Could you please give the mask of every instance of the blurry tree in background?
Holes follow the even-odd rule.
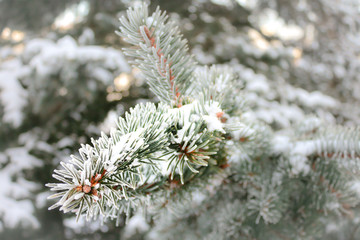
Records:
[[[51,180],[52,171],[59,163],[77,150],[81,143],[88,143],[91,137],[98,137],[101,131],[108,133],[118,116],[135,104],[144,100],[158,101],[148,89],[137,70],[132,70],[125,60],[120,49],[126,45],[114,32],[119,26],[118,18],[124,14],[126,8],[142,1],[118,0],[61,0],[0,0],[0,178],[2,185],[2,192],[0,196],[0,239],[143,239],[151,227],[138,216],[133,217],[125,228],[124,219],[117,228],[113,223],[104,224],[80,222],[75,225],[73,216],[62,215],[56,211],[47,211],[49,191],[43,185]],[[152,11],[158,5],[176,21],[185,37],[189,40],[190,49],[200,64],[223,64],[233,67],[247,92],[245,98],[249,107],[253,110],[257,119],[270,124],[273,130],[280,131],[305,121],[307,113],[330,122],[353,126],[360,123],[360,3],[356,0],[297,0],[293,1],[275,0],[211,0],[156,0],[149,2]],[[360,232],[357,228],[359,217],[355,210],[353,218],[327,218],[327,233],[335,239],[360,239]],[[335,225],[332,221],[341,223]]]

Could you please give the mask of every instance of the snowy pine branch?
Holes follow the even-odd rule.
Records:
[[[226,67],[217,66],[197,68],[188,54],[186,43],[172,23],[166,22],[167,17],[158,9],[149,17],[146,4],[127,11],[127,17],[121,17],[120,35],[129,43],[136,46],[126,50],[127,54],[135,58],[134,62],[144,73],[152,90],[163,102],[157,105],[150,103],[137,105],[117,121],[117,129],[112,130],[109,137],[104,134],[90,145],[83,145],[78,156],[72,156],[68,163],[61,162],[63,169],[55,171],[54,176],[60,183],[47,184],[55,194],[50,197],[61,199],[50,208],[58,207],[65,212],[74,211],[78,217],[86,213],[88,219],[101,216],[118,220],[121,213],[130,212],[143,206],[157,210],[171,208],[186,220],[195,221],[196,228],[183,233],[177,217],[165,217],[166,224],[159,220],[154,223],[156,228],[171,226],[167,231],[173,235],[177,231],[184,235],[194,233],[199,229],[207,233],[209,238],[224,239],[245,237],[253,239],[265,236],[284,236],[291,230],[295,233],[311,232],[302,222],[311,222],[328,213],[338,214],[343,213],[350,215],[351,208],[360,202],[360,193],[353,186],[360,181],[360,136],[359,129],[331,126],[313,116],[305,119],[305,113],[290,105],[281,105],[273,98],[295,100],[282,95],[265,94],[271,90],[263,78],[258,76],[258,82],[252,79],[255,75],[248,74],[248,86],[244,87],[236,71]],[[207,195],[194,203],[196,207],[185,210],[180,202],[188,201],[196,195],[197,190]],[[249,100],[267,110],[260,113],[245,104]],[[310,95],[290,87],[289,92],[296,93],[305,102]],[[295,122],[302,123],[294,125],[284,118],[302,117]],[[317,94],[315,99],[321,99],[327,103],[330,98]],[[286,112],[290,114],[302,112],[295,116],[277,117]],[[274,121],[286,120],[282,129]],[[228,228],[224,222],[235,223]],[[265,97],[258,97],[263,93]]]
[[[152,91],[158,96],[161,101],[181,106],[182,102],[182,98],[186,95],[190,85],[195,64],[192,58],[188,53],[187,41],[182,38],[177,26],[172,22],[167,22],[168,17],[165,12],[161,12],[159,8],[149,17],[147,6],[145,4],[140,7],[133,9],[130,8],[127,12],[127,17],[124,16],[120,18],[121,25],[119,34],[127,42],[135,46],[134,47],[125,49],[125,54],[135,58],[134,64],[141,69],[147,80]]]
[[[118,129],[112,131],[109,137],[104,134],[97,140],[92,139],[92,145],[83,145],[79,151],[80,157],[72,155],[69,163],[61,163],[63,170],[55,170],[53,177],[63,183],[46,184],[53,191],[61,191],[49,197],[61,199],[49,209],[58,207],[65,212],[74,211],[79,216],[86,211],[87,218],[97,217],[99,213],[105,217],[115,218],[117,213],[125,208],[120,207],[131,203],[122,201],[123,199],[134,203],[149,194],[148,189],[154,188],[160,191],[166,182],[164,178],[171,181],[178,175],[182,183],[187,180],[183,174],[189,171],[195,174],[199,172],[199,168],[205,167],[209,164],[217,165],[216,161],[210,157],[217,153],[218,145],[222,138],[224,130],[211,127],[212,121],[207,124],[207,120],[213,118],[200,110],[207,108],[196,101],[177,109],[171,109],[165,105],[161,104],[157,107],[151,103],[138,105],[117,122]],[[193,178],[192,174],[187,176]]]

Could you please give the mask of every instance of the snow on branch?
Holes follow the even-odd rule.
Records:
[[[151,103],[138,105],[117,122],[118,128],[112,130],[109,137],[104,134],[97,140],[92,139],[92,145],[82,145],[79,151],[80,156],[72,155],[68,163],[61,162],[63,169],[54,171],[53,177],[62,183],[50,183],[46,185],[56,192],[50,198],[61,198],[50,209],[58,207],[65,212],[76,212],[78,217],[85,211],[88,219],[95,218],[100,214],[105,217],[115,218],[118,213],[126,209],[125,205],[130,204],[134,205],[153,191],[158,191],[164,189],[168,183],[178,176],[183,184],[187,179],[188,173],[197,174],[202,167],[206,167],[210,164],[217,165],[216,161],[210,157],[217,153],[217,145],[222,139],[221,135],[226,132],[221,128],[212,126],[215,120],[207,121],[213,117],[204,113],[201,109],[206,109],[210,106],[202,106],[198,101],[194,102],[172,110],[168,105],[161,104],[157,107]]]
[[[187,41],[182,38],[177,26],[172,22],[167,20],[167,16],[165,12],[161,12],[159,8],[149,17],[147,7],[145,4],[134,9],[130,8],[127,12],[127,17],[124,16],[120,18],[121,25],[119,34],[127,42],[135,46],[132,48],[123,49],[127,55],[135,58],[134,64],[141,69],[147,80],[151,89],[163,102],[172,103],[178,106],[182,106],[182,98],[188,89],[190,85],[195,64],[192,58],[188,53]]]

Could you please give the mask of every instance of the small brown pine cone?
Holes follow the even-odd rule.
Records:
[[[91,192],[92,195],[97,196],[98,196],[98,191],[96,189],[92,189]]]
[[[84,185],[83,188],[83,192],[85,193],[89,193],[91,191],[91,187],[88,185]]]

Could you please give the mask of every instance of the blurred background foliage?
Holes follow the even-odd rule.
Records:
[[[124,42],[114,33],[118,26],[118,19],[128,7],[141,2],[126,0],[0,0],[0,120],[0,178],[3,188],[0,198],[0,239],[142,239],[149,226],[134,220],[125,229],[123,220],[120,227],[115,227],[113,223],[105,224],[80,222],[75,224],[72,216],[64,215],[57,211],[47,211],[49,204],[46,199],[50,192],[43,185],[50,181],[53,169],[70,154],[76,152],[81,143],[88,143],[91,137],[99,136],[101,130],[108,133],[116,118],[136,103],[147,100],[157,101],[149,91],[137,69],[131,69],[121,52]],[[169,13],[172,20],[176,21],[185,37],[189,40],[190,49],[200,64],[227,64],[239,71],[240,77],[250,83],[255,79],[257,84],[252,84],[253,91],[263,94],[264,98],[282,103],[291,99],[291,93],[274,93],[277,87],[281,88],[285,82],[314,93],[311,101],[306,101],[309,96],[299,90],[291,101],[306,113],[313,111],[318,90],[341,102],[341,107],[334,107],[332,100],[322,104],[330,107],[316,109],[317,114],[334,122],[354,126],[360,122],[360,78],[359,43],[360,7],[359,1],[313,0],[211,0],[153,0],[148,2],[152,11],[158,6]],[[288,123],[274,117],[264,116],[264,120],[277,129],[285,128]],[[329,236],[346,238],[346,234],[330,225]],[[352,221],[344,227],[357,232],[356,222]],[[266,108],[250,101],[250,106],[256,108]]]

